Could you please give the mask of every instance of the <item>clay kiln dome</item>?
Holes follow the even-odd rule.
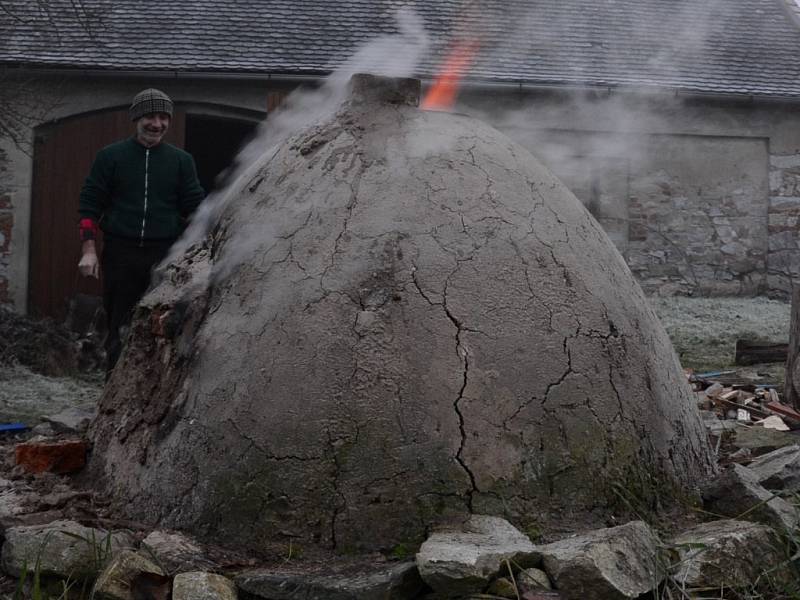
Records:
[[[187,255],[140,305],[129,344],[100,404],[92,462],[127,515],[226,542],[253,545],[284,535],[329,542],[340,548],[373,548],[419,540],[435,522],[472,512],[546,521],[549,506],[604,507],[612,496],[612,486],[657,475],[686,489],[712,469],[704,432],[669,340],[616,249],[578,200],[525,150],[485,124],[466,116],[418,110],[414,105],[418,83],[361,76],[353,95],[333,118],[288,140],[241,179],[216,228],[212,245]],[[210,271],[216,274],[204,293],[195,288]]]

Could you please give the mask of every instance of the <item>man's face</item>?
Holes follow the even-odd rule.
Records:
[[[138,141],[143,145],[147,147],[151,147],[156,145],[161,142],[169,127],[170,121],[170,116],[165,113],[151,113],[141,117],[136,123]]]

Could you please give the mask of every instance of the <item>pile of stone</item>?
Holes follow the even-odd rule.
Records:
[[[136,598],[170,598],[174,600],[225,600],[238,597],[271,600],[314,599],[327,600],[496,599],[542,600],[546,599],[585,600],[631,599],[669,587],[689,596],[699,590],[760,590],[769,599],[769,590],[792,585],[797,579],[780,532],[789,517],[779,505],[759,514],[763,522],[728,518],[701,524],[663,540],[643,520],[597,530],[538,546],[502,518],[476,515],[458,527],[432,534],[419,550],[415,561],[378,559],[355,566],[351,558],[345,568],[333,560],[323,568],[292,559],[279,566],[239,569],[225,574],[205,556],[200,544],[183,535],[160,531],[152,532],[137,544],[135,532],[86,527],[72,521],[58,521],[46,525],[13,527],[6,531],[2,552],[2,569],[6,574],[31,580],[35,569],[45,588],[55,593],[68,587],[78,590],[88,585],[97,600],[132,600]],[[727,475],[736,481],[727,485],[750,486],[739,472]]]
[[[702,490],[703,513],[726,517],[686,527],[678,533],[660,534],[641,519],[623,525],[593,530],[552,542],[537,544],[501,517],[476,515],[432,533],[413,556],[333,557],[325,561],[302,558],[300,547],[288,552],[283,560],[264,563],[253,558],[222,561],[208,546],[177,532],[142,530],[130,524],[125,527],[88,526],[73,510],[74,519],[64,519],[65,509],[58,510],[21,478],[0,481],[0,524],[3,542],[0,565],[4,574],[32,585],[34,572],[56,596],[65,588],[90,590],[98,600],[131,600],[138,598],[185,600],[224,600],[235,598],[274,600],[382,600],[443,599],[594,600],[637,598],[671,589],[681,597],[691,597],[698,590],[756,590],[768,599],[771,590],[797,585],[798,573],[790,558],[797,549],[788,542],[800,523],[800,513],[785,497],[800,493],[800,444],[777,448],[753,459],[748,467],[733,463]],[[56,488],[60,497],[69,499],[69,478],[60,475]],[[46,472],[35,477],[57,477]]]
[[[138,544],[134,532],[122,530],[112,531],[84,526],[74,521],[64,520],[42,525],[20,526],[7,529],[2,549],[1,567],[4,573],[31,582],[37,577],[45,591],[57,597],[67,589],[75,591],[91,588],[90,597],[108,600],[143,598],[183,600],[218,599],[223,600],[237,598],[236,587],[230,579],[207,570],[214,567],[205,559],[199,547],[183,536],[157,531],[151,533]]]

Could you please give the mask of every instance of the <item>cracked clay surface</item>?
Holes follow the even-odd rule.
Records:
[[[116,387],[143,391],[154,410],[133,409],[130,394],[107,392],[96,429],[95,469],[103,473],[128,513],[233,543],[253,545],[276,536],[302,537],[343,549],[384,547],[421,540],[433,524],[474,511],[517,518],[544,510],[551,502],[593,508],[609,496],[610,484],[641,468],[690,487],[712,469],[705,438],[669,341],[613,245],[577,200],[524,150],[484,124],[462,116],[421,111],[411,106],[388,105],[345,109],[333,119],[290,140],[240,188],[223,215],[209,259],[212,284],[190,306],[173,337],[156,338],[139,322],[140,339],[123,358],[131,376]],[[137,352],[159,355],[160,372],[149,375],[136,368]],[[146,385],[150,376],[171,385]],[[123,441],[112,432],[128,431]]]

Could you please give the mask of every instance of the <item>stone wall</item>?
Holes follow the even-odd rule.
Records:
[[[552,132],[547,136],[540,134],[533,149],[577,196],[606,230],[647,293],[666,295],[753,295],[765,292],[767,263],[768,152],[764,139],[734,139],[715,136],[681,135],[621,136]],[[579,154],[567,155],[559,150],[572,145]]]
[[[6,152],[0,147],[0,306],[12,305],[12,300],[9,291],[9,281],[10,277],[9,268],[11,260],[11,254],[14,218],[11,190],[8,180],[8,170],[9,160]]]
[[[769,242],[767,261],[767,279],[769,288],[790,295],[792,281],[800,281],[800,238],[797,233],[800,223],[800,153],[793,154],[771,154],[770,162],[768,222]]]
[[[763,139],[734,139],[710,136],[659,136],[648,137],[641,146],[645,150],[637,157],[632,156],[628,195],[631,229],[627,247],[621,251],[646,292],[667,295],[755,295],[766,291],[767,208],[768,194],[767,149]]]
[[[552,92],[539,92],[497,102],[490,108],[476,96],[470,98],[469,109],[478,112],[536,155],[561,178],[603,226],[647,293],[665,295],[765,295],[788,299],[792,280],[800,277],[800,246],[796,230],[800,221],[800,119],[795,105],[784,103],[755,103],[747,100],[691,99],[658,95],[648,98],[619,95],[581,97]]]

